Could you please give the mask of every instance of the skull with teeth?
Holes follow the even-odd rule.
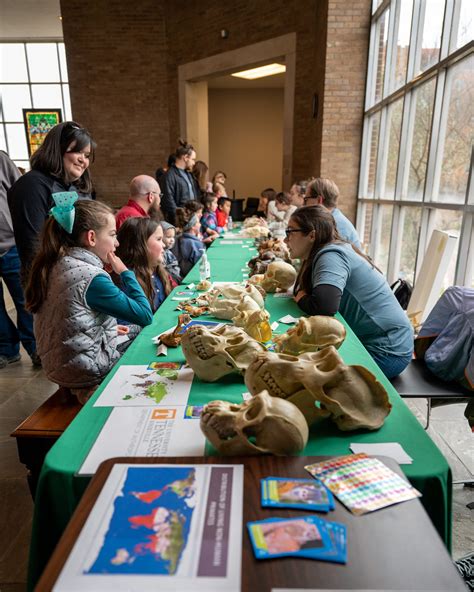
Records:
[[[242,373],[258,354],[266,349],[256,341],[250,338],[243,329],[228,324],[218,328],[210,329],[203,326],[196,325],[189,328],[182,336],[182,348],[187,362],[199,378],[204,381],[213,382],[230,373]]]
[[[295,406],[285,400],[271,397],[265,390],[255,396],[248,402],[239,405],[221,401],[213,401],[205,406],[201,415],[200,423],[201,429],[206,437],[221,454],[228,455],[251,455],[269,453],[280,455],[287,455],[296,454],[305,448],[308,438],[308,427],[302,414]]]
[[[343,324],[333,317],[318,315],[319,316],[302,317],[294,327],[283,334],[275,337],[276,351],[278,352],[297,356],[304,353],[318,351],[331,345],[337,348],[342,344],[346,336],[346,330]]]
[[[320,351],[296,356],[267,352],[260,354],[247,369],[245,375],[245,382],[250,393],[254,395],[266,388],[272,396],[280,397],[292,402],[301,410],[309,425],[322,417],[330,417],[340,429],[345,431],[363,428],[374,430],[381,427],[391,408],[387,393],[384,388],[368,370],[361,366],[346,366],[333,345]]]
[[[292,265],[283,261],[274,261],[267,266],[261,285],[266,292],[270,293],[275,292],[278,290],[285,291],[293,285],[296,279],[296,270]]]

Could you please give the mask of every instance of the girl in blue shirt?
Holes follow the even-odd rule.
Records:
[[[37,350],[47,377],[60,386],[70,389],[81,403],[85,402],[120,357],[116,335],[128,333],[128,329],[117,324],[116,318],[121,318],[130,323],[144,326],[152,323],[152,309],[135,276],[114,253],[118,245],[113,211],[106,205],[96,201],[78,200],[76,192],[63,192],[52,196],[56,205],[50,210],[51,216],[44,225],[40,250],[33,262],[25,293],[27,307],[34,315],[35,334],[37,339]],[[122,289],[118,288],[104,269],[105,263],[120,277]]]
[[[172,289],[169,275],[163,265],[163,256],[164,250],[162,225],[150,218],[130,217],[123,223],[117,235],[119,245],[117,253],[127,267],[133,270],[150,303],[152,309],[155,313]]]
[[[224,229],[218,227],[216,211],[218,206],[218,198],[213,193],[209,193],[203,198],[202,202],[204,207],[204,211],[201,218],[201,231],[204,237],[217,237]]]
[[[300,308],[309,315],[333,315],[339,311],[388,378],[396,376],[404,370],[411,360],[413,351],[413,331],[409,320],[397,301],[383,275],[360,250],[340,238],[332,215],[327,209],[320,205],[299,208],[290,218],[286,234],[291,257],[301,259],[302,264],[294,289],[294,298]]]

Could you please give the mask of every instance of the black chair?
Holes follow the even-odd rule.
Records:
[[[246,201],[246,205],[243,214],[244,218],[247,218],[252,216],[256,214],[258,210],[258,206],[260,201],[259,198],[255,197],[248,197]]]
[[[474,396],[473,392],[463,387],[456,382],[447,382],[442,380],[430,372],[423,360],[413,359],[406,369],[398,376],[392,379],[391,382],[402,398],[427,398],[427,416],[425,429],[429,428],[430,416],[432,407],[463,402],[467,402]]]
[[[244,214],[243,211],[243,207],[244,199],[242,198],[235,198],[231,200],[231,209],[230,214],[232,218],[233,222],[234,221],[242,222]]]

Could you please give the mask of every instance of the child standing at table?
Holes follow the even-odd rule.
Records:
[[[127,334],[128,329],[117,324],[116,318],[121,318],[131,323],[143,326],[152,323],[152,312],[148,301],[135,276],[114,253],[117,247],[115,219],[112,210],[106,205],[99,202],[86,200],[77,201],[75,191],[52,195],[56,205],[51,210],[51,216],[44,225],[40,249],[33,262],[25,294],[28,309],[33,313],[37,347],[46,376],[61,387],[66,387],[84,404],[120,357],[117,347],[117,333]],[[123,290],[118,288],[104,269],[105,262],[120,276]]]
[[[194,213],[198,218],[200,222],[202,217],[204,207],[203,203],[196,200],[191,200],[185,204],[184,208],[188,216],[191,217]],[[203,236],[200,224],[200,229],[198,237],[206,246],[206,247],[214,241],[218,237],[217,233],[210,235]]]
[[[117,235],[118,243],[117,254],[128,268],[134,272],[138,281],[147,297],[153,312],[157,310],[171,291],[171,283],[170,278],[163,264],[163,254],[164,250],[163,239],[163,230],[160,223],[148,218],[133,217],[126,220],[122,225]]]
[[[216,213],[217,207],[218,207],[217,198],[213,193],[208,193],[202,201],[203,202],[204,210],[201,220],[201,231],[204,237],[210,236],[216,238],[223,230],[218,228]]]
[[[162,221],[161,224],[163,231],[163,242],[164,248],[163,259],[163,263],[173,282],[178,286],[181,282],[182,278],[178,261],[172,250],[176,240],[176,228],[168,222]]]
[[[179,264],[183,279],[189,272],[205,251],[205,246],[199,237],[199,232],[201,224],[197,214],[191,214],[183,208],[177,208],[176,213],[176,218],[177,224],[182,230],[182,234],[178,236],[173,251]]]
[[[227,197],[219,197],[218,200],[218,205],[216,213],[217,223],[217,227],[227,231],[228,226],[228,222],[229,216],[231,209],[231,200]]]

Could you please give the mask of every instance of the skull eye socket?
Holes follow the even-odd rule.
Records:
[[[244,412],[244,418],[246,421],[250,421],[254,419],[259,415],[260,411],[260,406],[258,405],[253,404],[248,407]]]

